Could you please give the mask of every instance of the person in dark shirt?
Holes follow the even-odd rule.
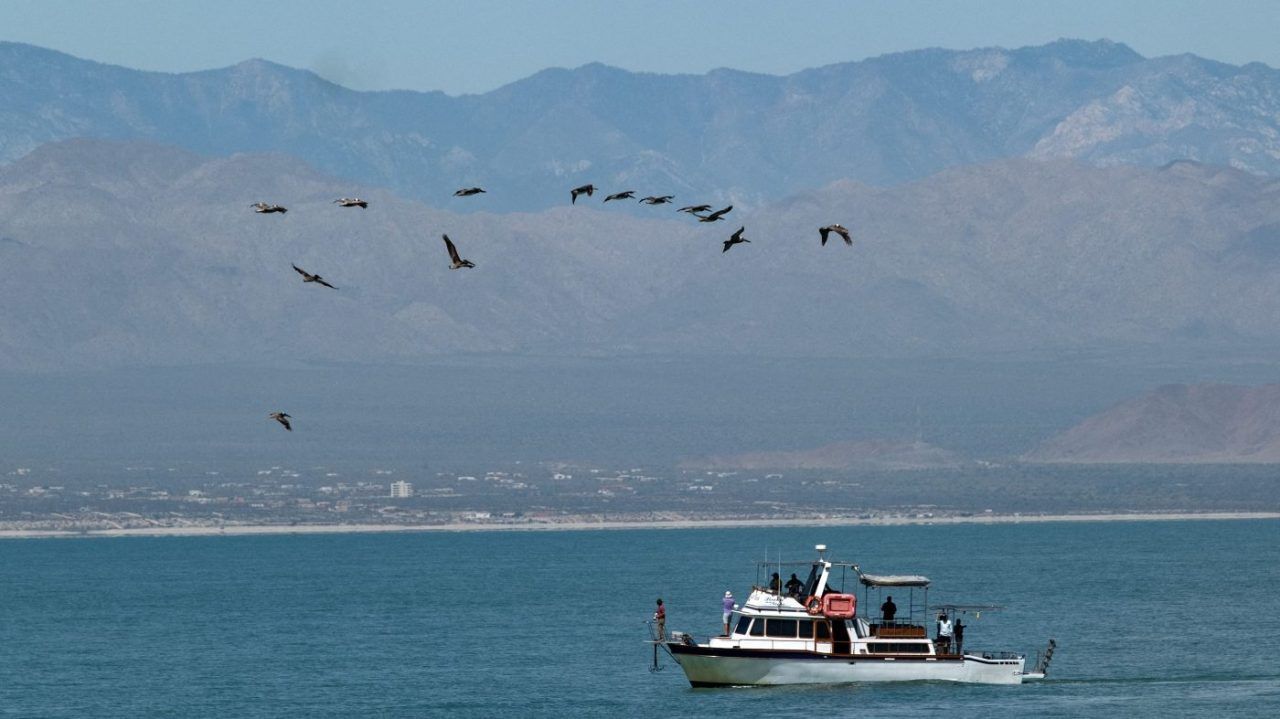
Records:
[[[883,620],[886,624],[891,623],[895,620],[896,612],[896,604],[893,602],[891,594],[882,605],[881,608]]]
[[[965,627],[959,618],[954,622],[953,631],[953,640],[955,647],[955,652],[958,654],[963,654],[963,647],[964,631]]]
[[[798,596],[803,587],[803,583],[794,572],[785,585],[788,594],[793,597]]]
[[[781,581],[778,573],[773,573],[770,581],[769,586],[770,591],[775,593],[779,593],[781,585]]]

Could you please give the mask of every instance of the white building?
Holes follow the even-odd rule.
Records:
[[[390,494],[391,498],[407,498],[413,496],[413,485],[405,481],[395,481],[390,484]]]

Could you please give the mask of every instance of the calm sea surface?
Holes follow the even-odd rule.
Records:
[[[1241,521],[812,529],[766,529],[42,540],[0,542],[0,715],[28,717],[317,716],[605,716],[609,717],[730,716],[878,717],[887,716],[1280,716],[1280,521]],[[1048,683],[1008,687],[929,684],[692,690],[669,658],[663,671],[650,673],[644,623],[659,595],[669,606],[668,627],[703,636],[717,628],[720,598],[728,588],[741,597],[755,577],[754,561],[765,554],[807,559],[818,541],[870,572],[920,572],[935,580],[930,602],[994,602],[1008,610],[969,620],[965,643],[973,648],[1039,650],[1050,636],[1060,643]]]

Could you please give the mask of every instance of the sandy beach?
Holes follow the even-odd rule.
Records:
[[[475,522],[427,525],[338,524],[326,525],[242,525],[71,530],[0,530],[0,539],[148,537],[282,535],[293,534],[522,531],[570,531],[763,527],[809,527],[998,524],[1072,522],[1228,520],[1280,519],[1280,512],[1183,512],[1179,513],[1132,513],[946,516],[938,517],[813,518],[676,520],[632,521],[534,521],[518,523],[483,523]]]

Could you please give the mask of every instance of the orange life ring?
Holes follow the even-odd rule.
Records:
[[[815,616],[821,614],[821,602],[819,598],[815,596],[810,596],[806,602],[806,610],[808,614]]]

